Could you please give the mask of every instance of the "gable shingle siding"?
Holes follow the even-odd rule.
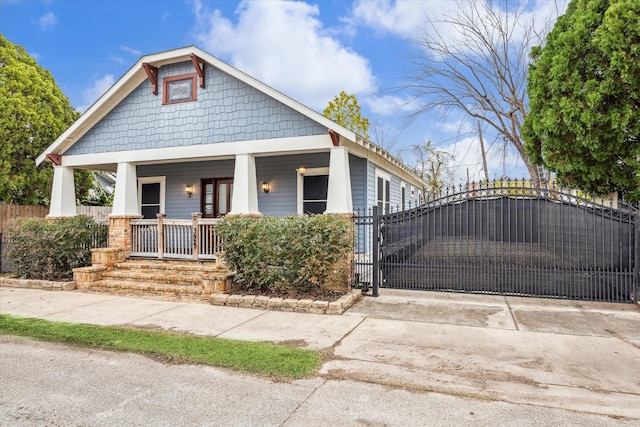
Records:
[[[151,83],[147,79],[135,89],[64,154],[71,155],[174,147],[276,138],[295,137],[326,134],[327,128],[252,87],[210,65],[206,64],[206,84],[204,89],[197,86],[197,101],[166,105],[162,105],[162,78],[169,76],[194,73],[190,61],[161,67],[159,71],[158,95],[151,94]]]

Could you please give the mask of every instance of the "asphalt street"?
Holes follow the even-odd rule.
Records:
[[[5,337],[0,342],[0,425],[336,425],[395,426],[428,425],[443,426],[640,425],[640,313],[638,306],[492,296],[382,290],[379,298],[366,297],[342,316],[279,312],[76,292],[57,292],[0,288],[0,312],[23,316],[85,323],[155,328],[245,340],[280,342],[334,354],[313,377],[297,381],[279,382],[209,367],[162,364],[139,355],[99,351]]]

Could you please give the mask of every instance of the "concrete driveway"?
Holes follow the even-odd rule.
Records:
[[[403,291],[382,289],[380,298],[366,298],[345,315],[366,319],[334,349],[337,359],[324,364],[322,373],[397,386],[486,399],[523,403],[635,418],[640,418],[640,312],[637,306],[629,305],[497,296]]]
[[[0,312],[56,320],[97,324],[155,328],[244,340],[282,342],[306,348],[319,349],[334,355],[321,366],[319,376],[329,380],[346,379],[378,384],[418,392],[432,391],[453,396],[557,408],[640,420],[640,312],[635,305],[611,304],[481,295],[381,290],[380,298],[366,297],[342,316],[279,312],[76,292],[54,292],[0,288]]]

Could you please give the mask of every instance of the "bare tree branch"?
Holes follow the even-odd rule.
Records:
[[[431,110],[439,110],[446,114],[451,110],[457,110],[474,119],[479,120],[493,130],[495,137],[504,141],[505,149],[510,146],[517,152],[534,180],[541,181],[543,177],[541,169],[533,164],[524,151],[524,142],[521,135],[521,127],[528,110],[526,94],[526,82],[529,64],[530,47],[542,45],[546,34],[551,25],[551,17],[547,18],[542,30],[538,29],[532,14],[525,13],[528,5],[519,4],[514,7],[506,0],[487,2],[482,0],[464,1],[457,0],[457,7],[442,18],[428,20],[420,38],[414,41],[420,48],[420,54],[413,58],[415,69],[408,81],[401,89],[407,89],[412,95],[412,100],[421,106],[409,116],[410,121]]]

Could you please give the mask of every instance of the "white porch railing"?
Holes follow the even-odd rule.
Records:
[[[203,219],[200,214],[193,214],[192,220],[174,220],[166,219],[166,214],[158,214],[157,219],[140,219],[131,221],[131,256],[151,257],[161,259],[179,259],[212,260],[216,258],[216,254],[223,250],[222,238],[216,233],[215,226],[220,219]]]

